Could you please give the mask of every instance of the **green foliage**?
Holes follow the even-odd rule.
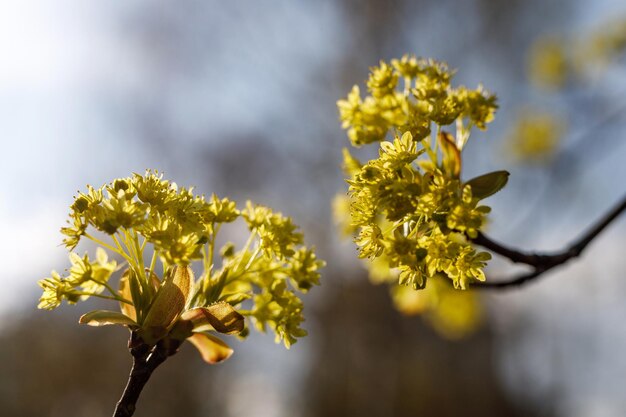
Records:
[[[481,199],[486,198],[498,192],[505,186],[508,181],[509,173],[506,171],[495,171],[493,172],[476,177],[468,181],[465,185],[469,185],[474,197]]]
[[[160,340],[189,340],[197,347],[208,362],[215,363],[228,357],[232,351],[224,342],[206,332],[210,331],[245,336],[244,318],[248,317],[259,331],[270,328],[287,348],[306,333],[300,326],[303,320],[302,303],[295,292],[305,292],[319,283],[319,270],[325,263],[317,259],[313,249],[303,247],[303,236],[290,219],[265,207],[248,202],[243,212],[237,209],[235,202],[214,195],[209,199],[194,194],[192,189],[180,187],[164,179],[156,172],[147,171],[145,175],[135,174],[131,177],[118,179],[97,189],[88,185],[86,193],[79,193],[70,208],[69,225],[61,230],[65,237],[64,244],[70,251],[71,266],[66,277],[55,272],[39,282],[44,291],[38,308],[51,309],[58,307],[63,299],[72,304],[92,296],[114,300],[120,303],[121,313],[106,311],[91,312],[81,317],[81,323],[93,325],[120,324],[137,331],[143,342],[153,346]],[[216,239],[220,228],[239,219],[247,224],[249,236],[244,246],[237,249],[233,243],[227,243],[217,254]],[[87,254],[82,257],[73,252],[83,238],[99,244],[94,261]],[[118,291],[109,285],[110,278],[122,269]],[[195,280],[191,265],[201,264],[201,275]],[[123,259],[122,265],[108,258],[106,251]]]
[[[448,278],[456,289],[467,289],[472,282],[485,280],[483,269],[491,255],[473,248],[471,241],[485,224],[489,208],[479,202],[503,188],[508,178],[507,171],[499,171],[478,177],[465,183],[461,182],[462,152],[473,126],[483,130],[493,118],[497,107],[496,98],[479,87],[475,90],[451,86],[453,74],[444,63],[406,56],[389,64],[382,62],[372,69],[367,83],[369,96],[361,100],[358,86],[354,87],[346,99],[338,102],[340,117],[353,145],[358,147],[371,142],[379,142],[379,157],[362,164],[344,149],[344,169],[349,176],[349,204],[335,204],[336,210],[349,210],[349,216],[341,215],[357,233],[355,240],[361,258],[384,259],[389,271],[397,271],[397,279],[400,284],[417,289],[425,288],[429,280],[437,276]],[[456,126],[456,137],[441,128],[452,123]],[[404,80],[404,90],[398,90],[398,79]],[[390,141],[384,140],[389,131],[395,137]]]

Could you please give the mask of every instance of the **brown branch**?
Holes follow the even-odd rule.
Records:
[[[489,238],[480,232],[476,238],[472,239],[473,243],[481,246],[495,253],[505,257],[516,263],[521,263],[529,265],[533,267],[532,271],[528,273],[520,275],[506,281],[484,282],[473,283],[471,288],[486,289],[498,289],[512,287],[517,287],[534,280],[548,271],[556,267],[564,264],[570,260],[581,255],[584,250],[602,231],[626,209],[626,195],[621,202],[608,212],[592,227],[577,240],[560,252],[552,253],[527,253],[507,247]]]
[[[135,332],[131,332],[131,336],[129,342],[129,349],[133,359],[133,363],[127,384],[121,397],[116,406],[113,417],[129,417],[133,415],[135,411],[137,401],[145,385],[156,368],[162,364],[168,357],[176,353],[180,343],[171,340],[169,344],[160,341],[156,346],[152,347],[140,341]]]

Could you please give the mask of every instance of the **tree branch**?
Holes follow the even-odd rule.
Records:
[[[129,349],[133,359],[133,363],[127,384],[121,397],[116,406],[113,417],[129,417],[133,415],[135,411],[137,401],[145,385],[156,368],[162,364],[168,357],[176,353],[180,343],[173,340],[168,344],[161,341],[152,347],[144,343],[138,339],[137,335],[133,330],[129,340]]]
[[[472,239],[473,243],[481,246],[495,253],[505,257],[516,263],[521,263],[529,265],[534,268],[531,272],[517,276],[505,281],[487,282],[478,282],[471,285],[472,288],[484,289],[499,289],[511,287],[518,287],[535,279],[551,269],[564,264],[570,260],[581,255],[585,248],[614,220],[626,209],[626,196],[624,196],[619,204],[607,213],[592,227],[577,240],[560,252],[552,253],[527,253],[507,247],[489,238],[480,232],[476,238]]]

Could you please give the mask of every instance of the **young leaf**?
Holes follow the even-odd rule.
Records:
[[[79,324],[86,324],[92,326],[114,325],[137,326],[137,324],[134,320],[120,312],[101,310],[96,310],[85,314],[79,318]]]
[[[508,183],[509,172],[501,170],[503,171],[496,171],[476,177],[465,183],[465,185],[470,185],[473,197],[475,197],[481,200],[494,194],[501,190]]]
[[[233,351],[227,344],[217,337],[207,334],[201,333],[197,333],[187,339],[198,349],[204,361],[210,364],[215,364],[227,359],[232,355]]]
[[[241,332],[244,327],[244,317],[240,314],[229,304],[225,302],[219,302],[207,307],[201,307],[192,309],[185,312],[181,315],[181,320],[189,321],[193,323],[193,331],[214,330],[221,333],[230,334],[236,334]]]
[[[143,331],[142,336],[147,343],[155,342],[166,334],[167,330],[175,319],[184,309],[193,279],[193,271],[187,266],[175,266],[170,272],[159,289],[142,325]]]
[[[123,273],[123,274],[119,282],[119,291],[122,298],[129,300],[133,300],[135,303],[135,298],[131,287],[130,280],[130,268]],[[123,314],[132,319],[137,320],[136,310],[134,306],[120,301],[120,308]]]
[[[446,132],[440,132],[438,136],[439,143],[441,147],[443,155],[443,165],[444,171],[457,178],[459,177],[461,170],[461,155],[452,135]]]

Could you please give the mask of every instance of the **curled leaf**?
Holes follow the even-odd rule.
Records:
[[[122,313],[113,311],[101,310],[96,310],[85,314],[79,318],[79,324],[86,324],[92,326],[116,325],[133,326],[137,326],[137,324],[134,320]]]
[[[192,322],[194,331],[214,330],[221,333],[228,334],[236,334],[241,332],[244,327],[244,317],[234,309],[231,305],[226,302],[219,302],[207,307],[200,307],[189,310],[185,312],[181,315],[181,320]]]
[[[503,170],[499,171],[496,171],[476,177],[465,183],[465,184],[471,186],[472,196],[482,200],[500,191],[508,183],[509,172]]]
[[[210,364],[215,364],[223,361],[227,359],[232,355],[233,351],[227,344],[217,337],[208,334],[200,333],[196,333],[187,339],[198,349],[204,361]]]

